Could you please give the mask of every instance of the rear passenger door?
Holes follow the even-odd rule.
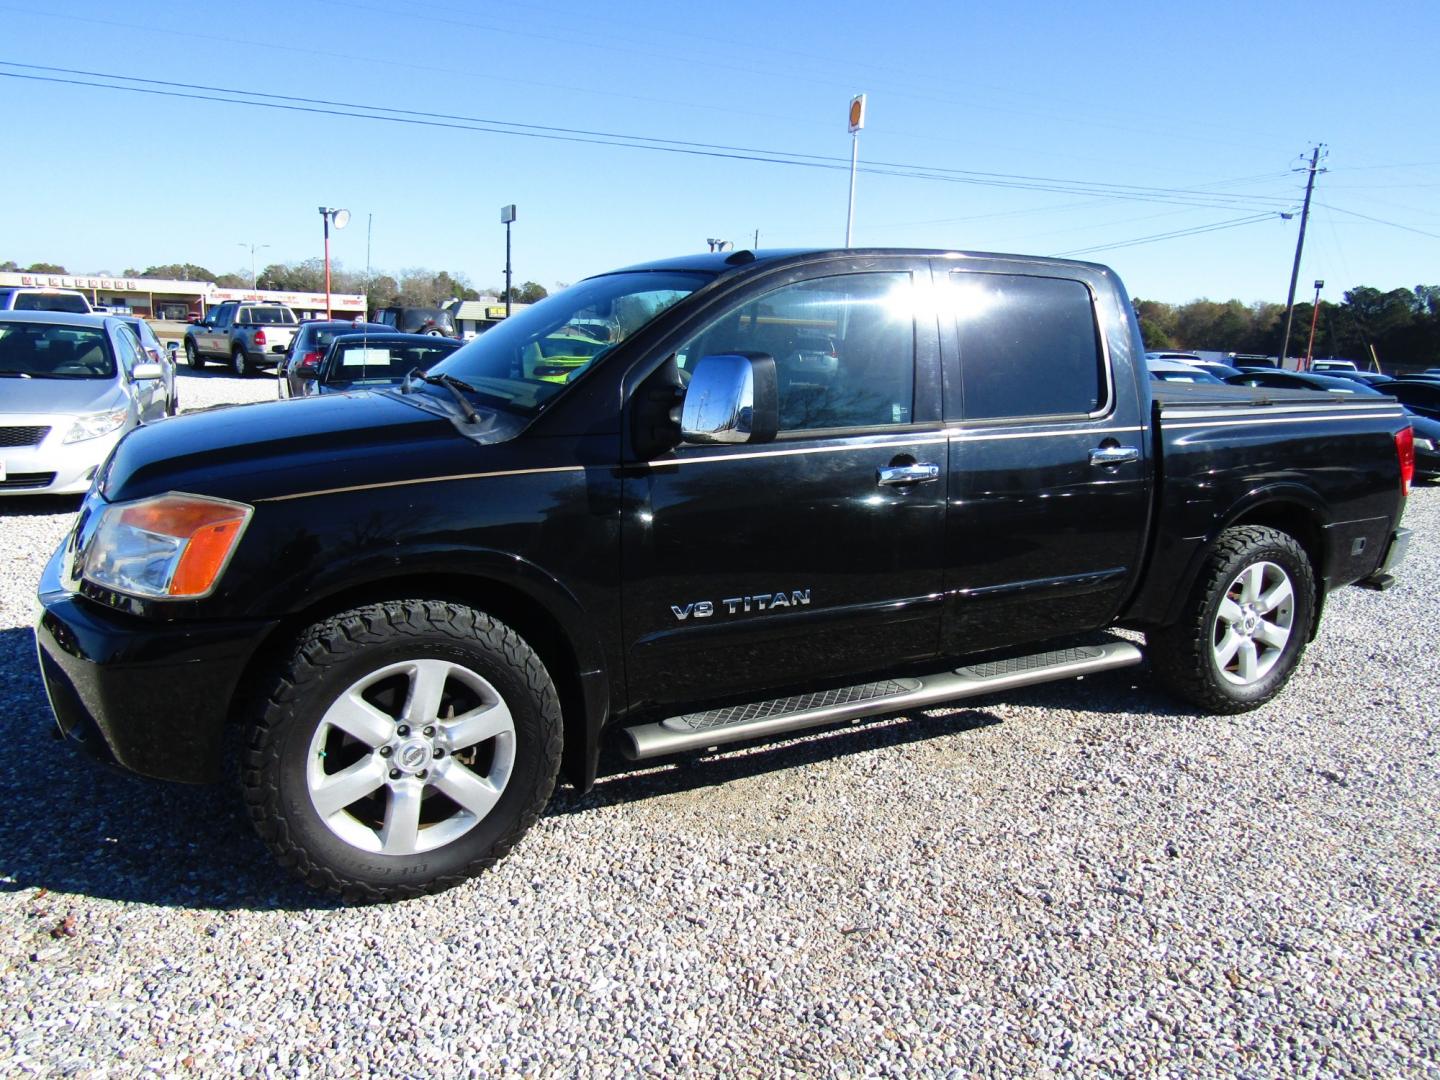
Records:
[[[950,438],[950,509],[945,538],[947,606],[944,629],[945,648],[952,655],[1046,639],[1108,625],[1137,578],[1147,526],[1149,500],[1148,421],[1134,378],[1116,378],[1144,358],[1111,356],[1111,347],[1130,351],[1129,323],[1111,284],[1085,268],[1062,266],[1042,272],[1015,273],[1015,263],[943,271],[945,287],[939,290],[945,357],[945,410]]]
[[[837,273],[811,267],[781,284],[754,282],[744,293],[720,299],[696,332],[670,348],[681,371],[692,369],[703,355],[749,351],[774,355],[780,384],[780,435],[761,445],[684,445],[626,470],[622,544],[623,619],[629,684],[646,692],[632,707],[765,697],[782,688],[813,689],[826,682],[861,682],[861,675],[935,657],[938,645],[947,443],[939,417],[938,345],[934,312],[918,299],[930,291],[927,259],[867,259],[861,272]],[[904,483],[905,469],[915,466],[925,478]]]

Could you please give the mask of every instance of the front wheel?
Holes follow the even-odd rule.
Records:
[[[271,691],[252,722],[243,771],[245,797],[253,823],[276,857],[309,884],[353,900],[398,900],[451,887],[486,868],[505,855],[535,821],[553,790],[559,766],[562,725],[556,690],[540,659],[512,629],[481,613],[456,604],[407,599],[357,608],[311,626],[269,686]]]
[[[1212,713],[1229,714],[1254,709],[1282,691],[1305,649],[1315,616],[1316,577],[1306,553],[1293,538],[1277,529],[1245,525],[1225,530],[1217,539],[1176,624],[1148,635],[1154,674],[1173,693]]]

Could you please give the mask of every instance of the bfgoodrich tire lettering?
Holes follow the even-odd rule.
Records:
[[[1315,612],[1315,576],[1305,552],[1293,538],[1278,530],[1258,525],[1226,529],[1217,539],[1176,624],[1148,635],[1153,672],[1165,688],[1209,712],[1226,714],[1250,710],[1270,700],[1284,688],[1308,642]]]
[[[481,613],[456,604],[407,599],[355,608],[310,627],[273,680],[251,723],[241,774],[246,802],[255,828],[280,861],[310,885],[352,900],[390,900],[433,892],[456,885],[502,858],[538,817],[553,789],[560,760],[562,724],[555,688],[539,658],[513,630]]]

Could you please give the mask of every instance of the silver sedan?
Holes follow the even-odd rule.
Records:
[[[132,329],[121,318],[53,312],[0,312],[0,494],[83,494],[112,448],[131,428],[165,417],[167,400],[163,368],[149,356]]]

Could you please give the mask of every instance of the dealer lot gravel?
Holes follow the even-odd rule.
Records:
[[[493,872],[445,894],[388,907],[339,908],[282,881],[225,790],[161,786],[95,767],[53,740],[30,633],[35,575],[66,529],[75,500],[10,500],[0,510],[0,724],[9,751],[0,762],[8,797],[1,820],[0,1072],[44,1074],[506,1075],[667,1073],[706,1075],[999,1075],[1123,1071],[1153,1075],[1424,1075],[1440,1068],[1440,739],[1436,733],[1440,492],[1418,488],[1405,516],[1416,537],[1395,589],[1380,595],[1351,588],[1332,595],[1320,633],[1285,694],[1255,713],[1220,719],[1176,709],[1138,669],[879,721],[676,766],[630,771],[613,761],[589,796],[560,793],[524,844]],[[269,383],[182,372],[181,401],[188,407],[274,396]]]

